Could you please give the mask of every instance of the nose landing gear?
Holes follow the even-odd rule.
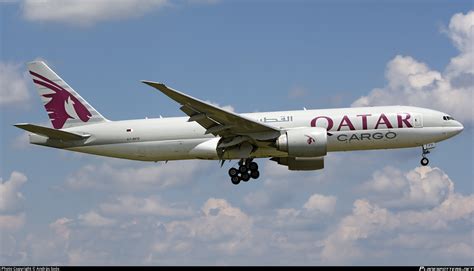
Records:
[[[429,163],[429,159],[425,157],[423,157],[420,162],[422,166],[427,166]]]
[[[427,166],[429,163],[429,159],[425,156],[430,153],[430,150],[435,148],[435,143],[429,143],[431,144],[426,144],[422,145],[422,158],[420,162],[422,166]]]
[[[248,182],[251,179],[255,179],[259,178],[260,174],[258,170],[258,165],[257,163],[252,161],[254,159],[242,159],[239,161],[239,165],[238,169],[233,167],[234,168],[229,169],[229,175],[231,178],[231,182],[236,185],[240,183],[240,181]]]

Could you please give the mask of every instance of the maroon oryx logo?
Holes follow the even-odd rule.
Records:
[[[78,99],[65,89],[51,80],[37,73],[30,71],[30,74],[34,76],[33,82],[53,91],[53,93],[40,94],[44,97],[50,99],[44,105],[48,113],[48,115],[55,129],[61,129],[68,119],[79,119],[84,122],[88,122],[92,115],[89,111]]]
[[[308,138],[307,141],[308,145],[310,145],[316,142],[315,138],[311,136],[307,135],[304,135]]]

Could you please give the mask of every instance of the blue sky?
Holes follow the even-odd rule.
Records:
[[[276,264],[305,265],[340,264],[474,264],[473,125],[473,7],[470,1],[401,1],[364,1],[355,3],[343,1],[121,1],[71,1],[68,7],[62,0],[1,2],[0,73],[1,154],[0,161],[0,261],[9,264],[129,264],[133,265],[192,264],[220,265]],[[430,167],[419,169],[420,149],[329,153],[325,170],[305,173],[291,172],[262,158],[261,162],[263,178],[235,187],[228,179],[226,169],[211,161],[189,161],[160,164],[126,161],[85,155],[28,145],[26,135],[11,125],[20,121],[49,125],[46,114],[26,71],[25,63],[35,59],[44,60],[101,113],[111,120],[183,115],[176,103],[142,83],[142,79],[160,81],[194,96],[245,112],[359,106],[383,104],[405,104],[437,109],[451,114],[465,125],[463,133],[438,145],[430,156]]]

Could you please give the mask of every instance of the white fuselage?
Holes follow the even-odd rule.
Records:
[[[455,135],[462,131],[463,127],[457,120],[443,118],[448,114],[437,111],[417,107],[399,106],[385,106],[381,107],[369,107],[311,110],[249,113],[240,115],[279,128],[289,129],[303,127],[322,127],[328,129],[327,151],[340,151],[384,149],[416,147],[431,143],[442,141]],[[188,122],[188,117],[167,118],[112,121],[73,127],[63,130],[71,132],[91,135],[81,143],[65,143],[61,141],[49,140],[44,137],[32,134],[30,138],[31,143],[104,156],[146,161],[157,161],[191,159],[219,159],[216,149],[219,139],[211,134],[205,134],[205,129],[195,122]],[[272,147],[259,148],[252,154],[255,158],[272,157],[286,157],[287,153],[279,151]],[[229,156],[224,159],[237,159],[238,157]]]

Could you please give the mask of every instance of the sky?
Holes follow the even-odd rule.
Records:
[[[453,265],[474,265],[473,123],[474,59],[474,8],[471,1],[329,1],[123,0],[41,0],[0,1],[0,263],[16,265]],[[159,81],[191,95],[242,112],[401,104],[426,107],[446,112],[461,122],[466,127],[460,135],[438,144],[430,155],[430,166],[420,168],[421,148],[395,150],[328,153],[323,171],[293,172],[266,159],[259,159],[262,178],[234,186],[227,176],[228,163],[221,169],[217,161],[176,161],[163,164],[106,158],[29,145],[27,134],[11,125],[22,122],[51,126],[26,68],[26,62],[42,59],[105,117],[112,120],[183,116],[176,103],[139,80]]]

